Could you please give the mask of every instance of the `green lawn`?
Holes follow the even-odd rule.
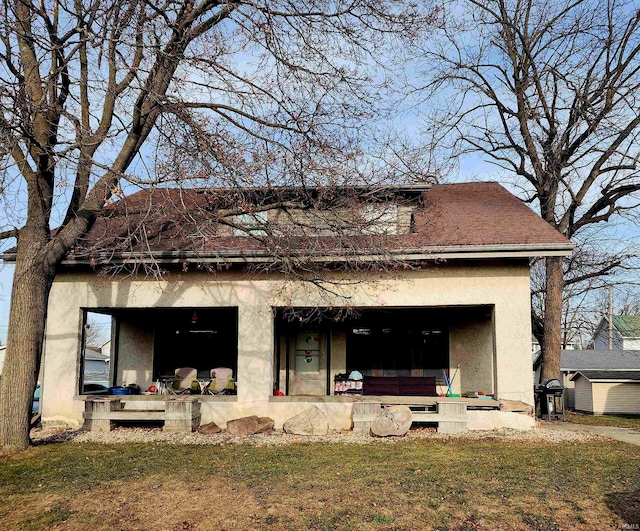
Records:
[[[2,529],[38,530],[45,529],[81,530],[90,529],[162,530],[337,529],[467,529],[620,529],[623,523],[640,524],[640,452],[636,447],[614,442],[552,444],[501,440],[427,439],[362,445],[312,443],[265,447],[245,446],[178,446],[163,444],[110,445],[67,443],[40,445],[20,455],[0,458],[0,524]]]
[[[640,431],[640,416],[636,415],[591,415],[572,412],[566,412],[566,420],[573,423],[601,426],[608,426],[629,428]]]

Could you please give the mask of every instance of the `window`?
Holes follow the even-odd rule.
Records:
[[[237,226],[233,226],[233,236],[266,236],[267,234],[265,227],[267,223],[267,211],[261,211],[259,212],[249,213],[237,215],[232,217],[232,223]]]

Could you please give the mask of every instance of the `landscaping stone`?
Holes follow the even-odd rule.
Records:
[[[268,417],[250,416],[232,420],[227,423],[227,432],[232,435],[239,436],[244,436],[262,433],[267,433],[272,431],[274,426],[274,421]]]
[[[258,417],[259,425],[259,429],[256,433],[260,434],[261,433],[270,433],[273,431],[275,424],[274,420],[268,417]]]
[[[314,406],[287,420],[284,424],[284,431],[289,434],[302,435],[326,435],[328,432],[328,418],[318,407]]]
[[[212,422],[207,424],[199,426],[195,431],[202,434],[209,435],[220,433],[222,430],[216,423]]]
[[[371,433],[379,437],[394,436],[403,436],[407,434],[412,422],[412,414],[409,406],[399,405],[385,407],[380,414],[375,417],[371,424]]]

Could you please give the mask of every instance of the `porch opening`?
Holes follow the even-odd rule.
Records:
[[[161,376],[175,374],[176,369],[188,367],[196,370],[198,375],[208,375],[213,368],[230,369],[234,379],[237,375],[238,339],[238,309],[233,308],[178,308],[112,309],[93,309],[84,311],[83,342],[81,365],[85,368],[80,373],[79,394],[105,393],[108,387],[135,385],[143,392],[156,384]],[[109,322],[108,355],[108,376],[101,381],[93,381],[88,375],[86,367],[90,362],[91,348],[86,335],[97,314],[101,323]]]
[[[309,395],[317,396],[363,394],[376,395],[433,396],[447,394],[446,379],[451,379],[459,366],[452,388],[453,394],[472,393],[491,395],[495,393],[493,329],[493,306],[466,306],[457,307],[383,308],[360,308],[353,310],[345,317],[344,311],[311,309],[277,309],[276,314],[276,354],[274,378],[276,393],[293,396]],[[353,382],[348,376],[359,373],[365,382]],[[313,315],[313,319],[305,319],[305,315]]]

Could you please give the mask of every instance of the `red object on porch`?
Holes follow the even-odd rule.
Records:
[[[363,385],[363,395],[378,395],[401,396],[437,396],[436,389],[436,377],[403,377],[381,376],[364,376]]]

